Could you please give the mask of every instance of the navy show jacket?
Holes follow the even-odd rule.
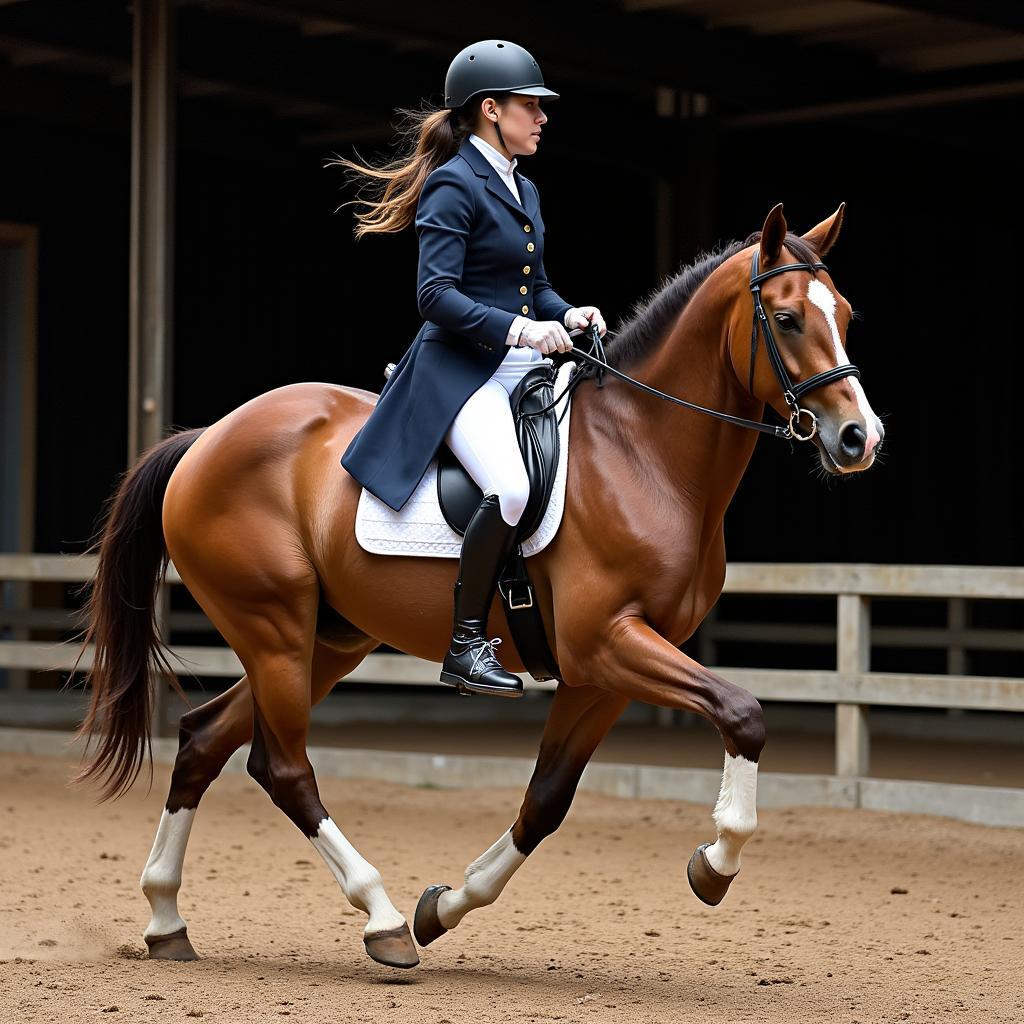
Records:
[[[455,156],[427,176],[418,202],[415,224],[419,242],[417,285],[418,309],[425,322],[382,389],[374,410],[346,449],[340,462],[364,487],[398,512],[418,485],[462,405],[493,374],[509,350],[505,339],[516,315],[561,322],[571,305],[559,296],[548,282],[543,265],[544,228],[536,185],[514,171],[522,206],[484,156],[466,137]]]

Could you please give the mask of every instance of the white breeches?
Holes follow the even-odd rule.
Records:
[[[446,442],[484,495],[494,494],[498,496],[502,518],[510,525],[517,525],[524,511],[529,497],[529,482],[517,439],[509,401],[511,394],[528,371],[543,362],[550,365],[553,361],[532,349],[511,347],[493,375],[462,406],[445,437]]]

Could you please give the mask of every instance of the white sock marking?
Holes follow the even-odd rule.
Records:
[[[461,889],[446,891],[438,899],[438,917],[444,927],[450,929],[456,927],[468,911],[494,903],[514,873],[526,861],[526,856],[515,848],[510,830],[502,835],[493,845],[466,868],[464,885]]]
[[[152,917],[144,933],[147,937],[168,935],[185,927],[185,923],[178,913],[177,896],[182,881],[182,867],[191,827],[197,809],[182,808],[172,813],[163,811],[150,856],[140,879],[140,884],[151,906]]]
[[[835,295],[824,282],[818,279],[810,279],[807,294],[810,301],[821,310],[829,327],[834,346],[838,366],[849,362],[839,334],[835,313],[837,303]],[[880,439],[877,427],[878,421],[872,410],[860,381],[854,377],[847,378],[852,387],[857,401],[858,409],[864,422],[867,435],[865,446],[865,457],[871,453]]]
[[[721,789],[713,814],[718,834],[718,840],[704,851],[712,868],[720,874],[728,876],[736,873],[740,866],[740,850],[756,829],[757,825],[756,808],[756,795],[757,763],[749,761],[741,756],[731,756],[726,752]]]
[[[329,817],[320,822],[317,834],[311,840],[312,845],[316,848],[330,868],[350,904],[370,915],[364,931],[364,936],[400,927],[406,923],[404,918],[392,904],[385,890],[379,871],[359,854]]]

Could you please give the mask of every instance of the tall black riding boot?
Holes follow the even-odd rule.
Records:
[[[452,642],[443,662],[440,680],[465,692],[476,692],[508,697],[522,697],[524,687],[519,677],[503,669],[491,645],[501,640],[490,641],[486,638],[487,618],[500,574],[514,546],[517,527],[507,524],[501,514],[498,495],[485,496],[468,523],[461,550],[459,576],[454,588],[454,626]]]

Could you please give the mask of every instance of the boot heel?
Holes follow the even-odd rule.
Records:
[[[454,674],[448,672],[442,671],[440,675],[440,681],[446,684],[457,688],[460,694],[467,696],[472,696],[471,691],[467,689],[465,681],[460,677]]]

